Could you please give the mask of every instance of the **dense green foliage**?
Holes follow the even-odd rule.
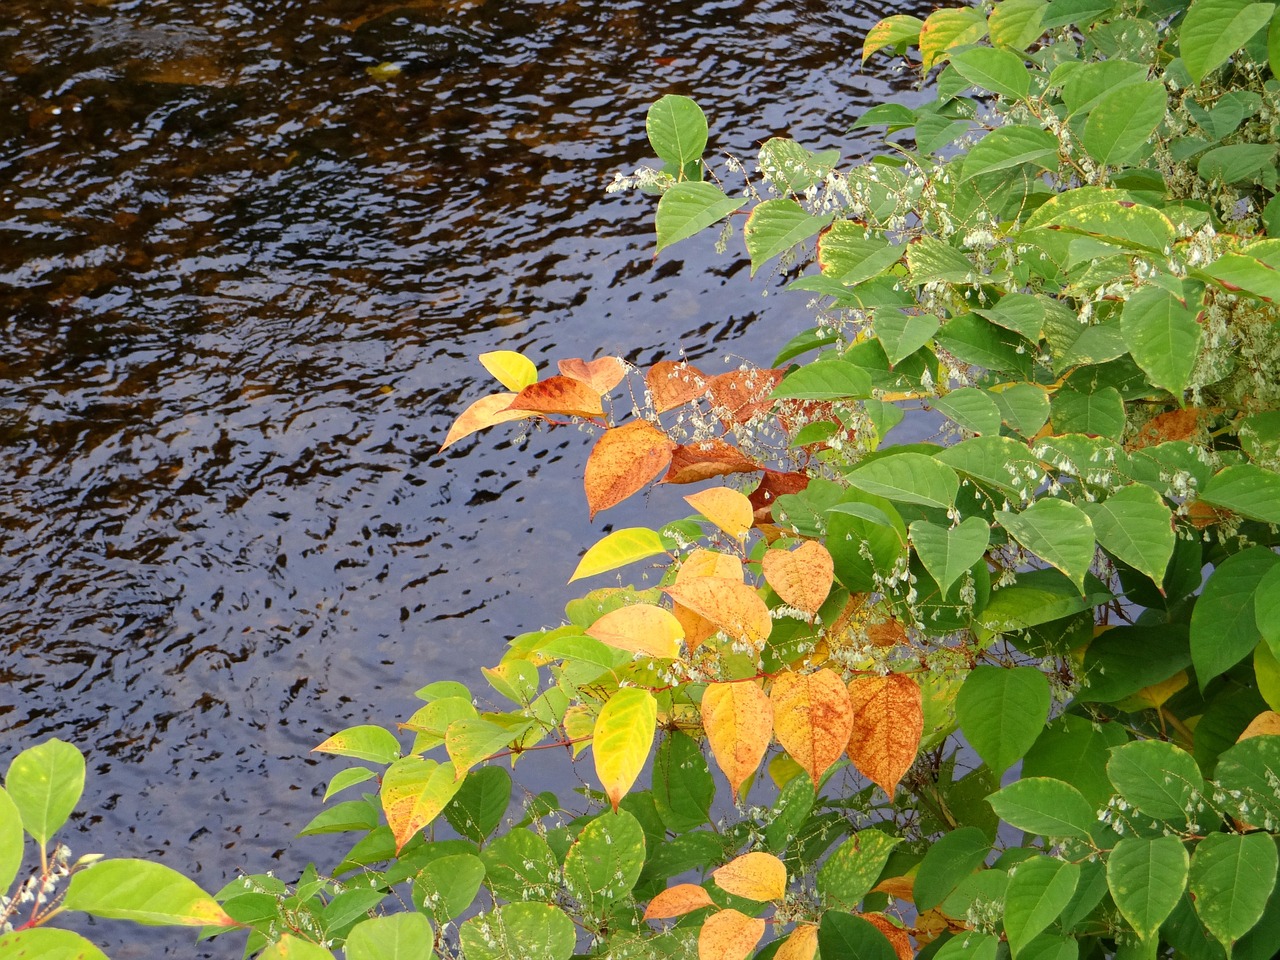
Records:
[[[645,562],[654,585],[600,588],[568,603],[566,625],[517,637],[485,680],[506,708],[482,709],[462,683],[432,682],[400,735],[375,724],[341,731],[318,749],[360,762],[334,775],[325,808],[303,833],[353,833],[344,862],[288,885],[268,875],[240,879],[216,898],[265,956],[379,958],[463,955],[467,960],[564,960],[581,953],[619,958],[867,957],[1270,958],[1280,937],[1276,834],[1280,832],[1280,313],[1280,206],[1274,200],[1280,120],[1280,19],[1273,4],[1220,1],[1001,0],[988,6],[890,18],[873,28],[862,55],[908,55],[931,84],[923,105],[879,104],[854,125],[887,129],[884,152],[850,165],[782,138],[764,143],[753,174],[731,194],[705,159],[709,124],[692,99],[668,95],[649,111],[648,138],[665,167],[619,180],[655,194],[659,251],[724,221],[740,221],[753,273],[778,258],[816,305],[817,325],[785,346],[772,368],[709,376],[687,364],[655,364],[613,413],[612,395],[633,372],[615,358],[565,361],[553,377],[508,351],[481,358],[505,389],[463,412],[445,445],[509,419],[581,420],[602,430],[585,468],[585,495],[593,516],[651,483],[717,483],[687,498],[698,514],[657,529],[618,529],[585,552],[573,580]],[[504,760],[556,745],[591,758],[600,790],[514,802]],[[908,409],[936,415],[942,443],[880,445]],[[57,824],[0,804],[0,831],[21,823],[43,849]],[[65,906],[102,907],[73,885]]]

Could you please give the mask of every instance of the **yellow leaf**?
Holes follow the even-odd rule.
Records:
[[[847,748],[850,759],[858,770],[892,797],[897,784],[915,759],[923,731],[923,708],[920,688],[912,678],[901,674],[892,674],[888,676],[856,678],[848,684],[848,691],[853,719],[853,729]]]
[[[704,887],[689,883],[683,883],[666,889],[653,898],[644,914],[643,920],[670,919],[709,906],[714,906],[714,902]]]
[[[675,578],[675,584],[683,583],[699,577],[720,577],[742,581],[744,576],[742,563],[737,557],[715,551],[699,548],[694,550],[682,561]],[[684,630],[687,650],[692,654],[704,642],[716,634],[718,628],[711,621],[678,603],[673,603],[673,612]]]
[[[754,509],[746,496],[726,487],[715,487],[684,497],[692,507],[726,533],[740,540],[745,539],[754,522]]]
[[[813,960],[818,946],[818,926],[811,924],[802,924],[796,926],[774,955],[774,960]]]
[[[816,790],[821,776],[846,750],[852,733],[853,719],[847,688],[838,674],[826,668],[807,674],[784,672],[776,678],[769,696],[773,705],[775,733],[780,743],[810,776]]]
[[[714,871],[712,875],[717,885],[730,894],[761,902],[780,899],[786,895],[787,879],[786,869],[781,860],[771,854],[763,852],[751,852],[738,857]]]
[[[633,686],[616,691],[601,710],[593,729],[593,750],[596,772],[616,813],[621,799],[635,782],[648,757],[656,729],[656,699],[647,691]]]
[[[668,467],[675,444],[665,433],[643,420],[636,420],[619,427],[609,429],[599,438],[588,457],[584,475],[584,489],[591,517],[631,496]]]
[[[658,533],[650,529],[638,527],[615,530],[588,549],[579,562],[569,582],[609,571],[647,557],[667,552]]]
[[[715,913],[705,921],[699,934],[698,951],[698,960],[745,960],[765,933],[766,923],[763,919],[749,917],[732,908]]]
[[[701,702],[702,722],[713,756],[729,782],[735,803],[740,785],[754,774],[770,743],[773,726],[773,708],[769,699],[754,680],[729,683],[712,683],[707,686]]]
[[[441,764],[415,756],[409,756],[396,761],[390,765],[383,776],[381,791],[381,802],[398,851],[421,829],[431,823],[460,788],[463,780],[456,777],[453,762]]]
[[[546,380],[530,384],[521,390],[511,404],[510,409],[530,412],[539,414],[590,417],[599,417],[603,415],[600,395],[587,385],[577,380],[563,376],[553,376]]]
[[[867,913],[860,916],[878,929],[891,944],[899,960],[912,960],[913,952],[909,936],[906,930],[896,925],[885,915],[881,913]]]
[[[767,639],[773,625],[767,605],[753,588],[738,580],[718,577],[701,577],[674,584],[663,589],[673,600],[710,621],[732,638],[745,641],[758,648]]]
[[[900,876],[887,878],[879,883],[873,888],[873,892],[884,893],[896,898],[911,902],[914,896],[914,876]]]
[[[1280,714],[1270,711],[1265,711],[1255,717],[1248,725],[1238,738],[1238,742],[1257,736],[1268,735],[1280,735]]]
[[[571,741],[575,741],[572,745],[574,759],[589,745],[596,720],[596,713],[589,707],[583,704],[573,704],[566,710],[562,724],[566,735]]]
[[[521,411],[512,411],[507,408],[517,395],[511,393],[500,393],[481,398],[470,405],[457,419],[451,427],[440,449],[442,451],[454,443],[474,433],[499,423],[528,418],[531,414]]]
[[[560,374],[585,383],[599,394],[607,394],[623,380],[629,367],[624,361],[616,357],[604,357],[591,361],[576,359],[561,360],[557,363]]]
[[[536,367],[532,361],[517,352],[505,350],[483,353],[478,357],[482,364],[500,383],[510,391],[519,392],[537,381],[538,377]]]
[[[641,653],[657,658],[673,659],[679,656],[678,643],[685,633],[675,616],[664,608],[649,604],[631,604],[610,612],[599,618],[585,631],[586,635],[610,646],[634,653]]]
[[[695,367],[683,362],[659,361],[650,368],[645,377],[646,385],[656,413],[662,413],[702,396],[706,392],[708,380],[705,375]]]
[[[832,557],[823,545],[815,541],[806,541],[793,551],[769,550],[762,557],[762,568],[766,580],[784,602],[808,614],[815,614],[826,600],[834,581],[834,566]]]

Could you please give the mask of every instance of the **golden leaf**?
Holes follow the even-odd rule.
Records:
[[[772,627],[772,620],[767,606],[756,590],[739,580],[719,577],[698,577],[663,589],[673,600],[710,621],[732,638],[745,641],[757,647],[768,637]]]
[[[895,925],[888,917],[881,913],[867,913],[860,916],[867,921],[881,932],[891,944],[899,960],[912,960],[913,952],[909,935],[906,930]]]
[[[478,355],[480,362],[507,390],[518,392],[537,381],[538,377],[535,363],[516,351],[499,350]]]
[[[616,357],[603,357],[592,361],[585,361],[581,359],[568,359],[557,362],[560,374],[586,384],[598,394],[603,395],[608,393],[616,387],[626,375],[628,367],[624,360]]]
[[[1128,450],[1132,451],[1170,441],[1185,440],[1189,439],[1197,432],[1203,411],[1195,407],[1186,407],[1162,413],[1144,424],[1126,446]]]
[[[534,383],[521,390],[510,406],[510,410],[528,411],[548,415],[599,417],[603,415],[600,395],[585,383],[565,376],[553,376],[545,380]]]
[[[653,898],[643,916],[643,920],[668,919],[683,915],[703,907],[714,906],[714,902],[704,887],[689,883],[682,883],[664,890]]]
[[[847,748],[850,759],[858,770],[892,797],[897,784],[915,759],[923,731],[922,695],[919,686],[911,677],[901,674],[892,674],[887,676],[856,678],[848,684],[848,693],[853,719],[853,729]]]
[[[605,704],[595,722],[592,742],[596,773],[608,796],[615,814],[621,799],[634,783],[649,756],[656,729],[656,700],[650,692],[636,687],[628,687],[616,691]]]
[[[780,743],[810,776],[816,790],[821,776],[847,749],[853,727],[853,717],[847,689],[839,675],[830,669],[824,668],[809,674],[786,672],[776,678],[769,696],[773,705],[775,733]]]
[[[657,658],[673,659],[679,656],[678,643],[685,633],[675,616],[664,608],[649,604],[631,604],[604,614],[585,631],[586,635],[610,646],[634,653],[641,653]]]
[[[907,901],[913,901],[914,893],[914,876],[900,876],[887,878],[879,883],[873,888],[873,892],[885,893],[890,896]]]
[[[513,411],[508,408],[517,395],[513,393],[499,393],[481,398],[470,405],[453,423],[440,449],[442,451],[454,443],[478,431],[500,423],[526,418],[534,414],[521,411]]]
[[[1248,725],[1238,738],[1237,742],[1261,735],[1280,735],[1280,714],[1270,711],[1265,711],[1255,717]]]
[[[811,924],[800,924],[795,927],[774,955],[774,960],[812,960],[816,954],[818,945],[818,926]]]
[[[650,368],[645,377],[647,387],[657,413],[662,413],[696,399],[705,393],[707,386],[707,377],[694,366],[683,362],[659,361]]]
[[[673,484],[693,483],[719,476],[741,473],[755,472],[763,468],[746,456],[734,446],[720,439],[714,438],[709,440],[678,446],[673,453],[672,464],[661,482]]]
[[[617,504],[642,488],[668,466],[675,443],[664,433],[644,420],[638,420],[605,431],[596,443],[587,459],[584,477],[584,489],[592,519],[599,512]]]
[[[684,497],[685,501],[724,532],[740,540],[745,539],[754,521],[754,513],[751,503],[745,495],[726,487],[715,487]]]
[[[755,681],[709,683],[701,700],[702,722],[713,756],[729,782],[735,803],[741,783],[754,775],[769,745],[773,730],[773,705]]]
[[[786,895],[787,878],[786,869],[781,860],[771,854],[763,852],[751,852],[738,857],[714,871],[712,875],[717,885],[730,894],[761,902],[780,899]]]
[[[834,582],[834,566],[832,557],[825,547],[816,541],[806,541],[793,551],[768,550],[761,559],[764,578],[785,603],[809,614],[815,614],[825,601]]]
[[[744,960],[750,954],[765,932],[766,924],[765,919],[749,917],[732,908],[715,913],[704,922],[699,936],[698,951],[699,960]]]
[[[741,561],[731,555],[699,548],[687,555],[680,565],[675,578],[675,583],[682,583],[698,577],[722,577],[743,581],[744,574]],[[708,619],[678,603],[673,603],[673,613],[684,629],[686,648],[692,654],[704,642],[716,634],[718,627]]]

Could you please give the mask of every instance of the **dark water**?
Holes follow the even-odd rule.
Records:
[[[809,319],[802,294],[779,295],[779,278],[748,280],[743,259],[714,255],[709,237],[686,242],[653,261],[651,200],[604,195],[607,180],[650,159],[642,128],[646,106],[666,91],[695,95],[712,118],[712,147],[748,157],[771,134],[859,153],[846,125],[894,80],[856,69],[862,32],[891,5],[807,1],[641,3],[330,0],[7,0],[0,12],[0,507],[0,757],[54,734],[87,750],[91,777],[76,851],[162,857],[214,889],[239,870],[277,868],[285,877],[331,848],[290,838],[315,812],[332,765],[307,753],[323,736],[355,722],[393,722],[413,709],[412,691],[430,679],[473,678],[514,633],[559,621],[575,556],[606,527],[644,521],[644,503],[618,508],[588,524],[579,481],[589,438],[569,428],[517,440],[506,426],[436,455],[452,416],[493,387],[474,356],[495,347],[524,350],[538,362],[615,352],[634,362],[731,355],[762,363]],[[650,523],[684,514],[677,490],[653,495]],[[115,955],[190,955],[182,935]],[[367,70],[387,60],[402,70],[381,80]]]

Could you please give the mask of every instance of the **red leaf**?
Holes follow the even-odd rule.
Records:
[[[777,497],[797,493],[805,489],[810,481],[806,473],[765,470],[764,475],[754,491],[748,496],[756,513],[757,522],[764,523],[772,522],[772,506]]]

